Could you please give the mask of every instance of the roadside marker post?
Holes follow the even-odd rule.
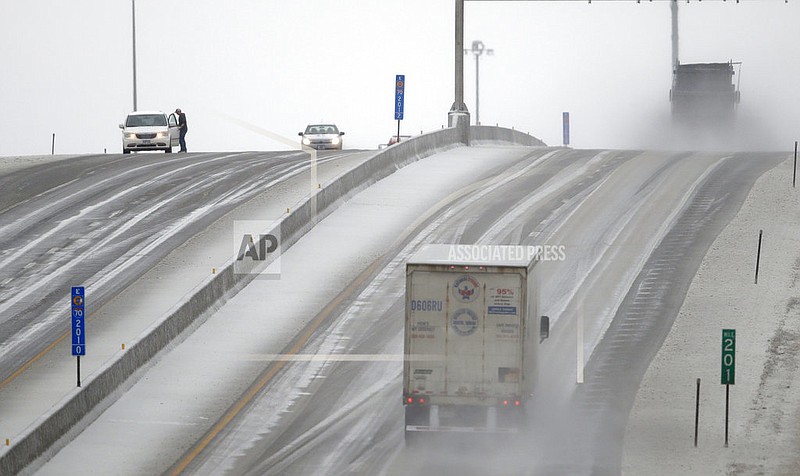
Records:
[[[756,265],[755,269],[754,284],[758,284],[758,278],[760,262],[760,257],[762,245],[762,242],[763,230],[759,230],[757,253]]]
[[[794,153],[793,174],[793,179],[792,184],[794,189],[796,184],[797,160],[798,142],[799,141],[795,141],[794,148]]]
[[[72,287],[71,298],[71,313],[72,335],[72,355],[76,356],[77,368],[77,387],[81,387],[80,370],[80,355],[86,355],[85,324],[85,288],[81,286]]]
[[[398,74],[395,81],[395,120],[397,120],[397,142],[400,142],[400,122],[404,117],[404,96],[405,76]]]
[[[696,382],[696,402],[695,417],[694,440],[694,446],[697,447],[698,441],[699,412],[700,404],[700,393],[701,379],[697,377]]]
[[[730,385],[735,385],[735,349],[736,333],[735,329],[722,329],[722,336],[721,361],[721,384],[726,385],[725,410],[725,439],[724,446],[728,448],[729,409],[729,405]]]

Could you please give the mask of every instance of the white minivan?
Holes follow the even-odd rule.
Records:
[[[179,129],[177,119],[174,113],[168,116],[164,113],[159,111],[139,111],[128,114],[124,123],[119,125],[122,130],[122,150],[125,155],[132,151],[153,150],[162,150],[166,153],[172,153],[172,147],[179,146]]]

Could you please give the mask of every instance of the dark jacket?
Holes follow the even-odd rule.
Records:
[[[178,113],[178,124],[180,129],[184,131],[188,130],[187,122],[185,113],[181,112],[182,113]]]

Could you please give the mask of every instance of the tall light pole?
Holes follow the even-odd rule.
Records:
[[[493,55],[493,49],[486,49],[484,44],[481,40],[472,41],[472,46],[471,50],[464,49],[464,54],[471,53],[475,55],[476,73],[476,105],[475,109],[476,125],[480,125],[479,114],[479,61],[480,57],[484,52],[488,55]]]
[[[677,1],[673,0],[671,3],[671,15],[672,19],[671,28],[672,56],[672,68],[675,72],[679,63],[679,41],[678,18],[678,6]]]
[[[464,21],[464,0],[455,0],[455,39],[454,44],[455,48],[454,52],[455,76],[455,96],[453,104],[448,114],[448,126],[458,128],[461,132],[463,142],[468,145],[469,139],[469,113],[463,99],[464,92],[463,75],[463,66],[464,58],[463,47],[464,43],[463,39]]]
[[[137,111],[137,77],[136,54],[136,32],[135,9],[135,0],[131,0],[132,2],[132,46],[133,68],[133,111]]]

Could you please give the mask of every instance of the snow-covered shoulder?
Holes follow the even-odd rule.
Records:
[[[622,470],[624,474],[674,475],[681,474],[800,474],[800,393],[795,389],[800,381],[800,189],[792,188],[792,162],[790,158],[758,179],[738,214],[717,238],[705,257],[691,285],[681,310],[665,342],[648,369],[633,406],[626,431]],[[728,447],[724,447],[726,386],[721,384],[722,329],[735,329],[735,384],[730,387]],[[694,431],[697,378],[700,382],[698,442],[694,447]],[[763,233],[758,279],[755,285],[756,254],[761,229]]]

